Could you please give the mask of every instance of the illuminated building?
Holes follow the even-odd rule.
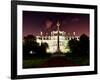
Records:
[[[62,51],[60,52],[65,53],[71,50],[69,48],[68,45],[68,41],[72,39],[76,39],[79,40],[79,36],[76,36],[74,31],[72,36],[71,34],[70,36],[70,33],[67,33],[63,31],[60,31],[59,28],[60,25],[58,21],[57,23],[57,31],[51,31],[51,34],[49,35],[43,35],[43,31],[42,33],[41,31],[39,36],[36,36],[37,40],[37,41],[41,46],[41,43],[47,43],[49,47],[47,50],[48,53],[53,53]]]

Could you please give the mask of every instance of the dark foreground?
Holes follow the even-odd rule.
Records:
[[[76,66],[76,64],[75,64],[70,60],[63,56],[54,56],[56,57],[52,57],[42,64],[41,63],[40,67],[58,67],[71,66]]]
[[[82,66],[89,65],[89,59],[85,57],[76,57],[62,56],[56,56],[42,57],[43,58],[39,57],[34,57],[30,56],[32,57],[23,60],[23,68],[38,68],[51,67],[62,67],[75,66]]]

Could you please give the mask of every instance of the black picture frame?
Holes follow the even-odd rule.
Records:
[[[48,77],[52,77],[65,76],[69,76],[84,75],[97,74],[97,6],[95,5],[87,5],[75,4],[71,4],[55,3],[40,2],[22,1],[11,1],[11,79],[17,79],[32,78],[37,78]],[[28,5],[26,6],[31,5],[31,6],[33,5],[38,6],[57,7],[66,8],[66,7],[70,8],[74,8],[87,9],[93,9],[94,11],[94,54],[95,52],[94,57],[94,70],[92,71],[87,71],[75,72],[71,72],[55,73],[39,74],[35,74],[23,75],[25,74],[21,75],[18,75],[17,72],[17,51],[18,53],[17,48],[17,31],[18,33],[17,28],[17,6],[19,5]]]

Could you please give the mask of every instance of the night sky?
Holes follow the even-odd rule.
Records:
[[[68,13],[57,13],[45,12],[41,12],[27,11],[23,11],[23,36],[26,36],[30,34],[39,35],[41,30],[43,33],[48,33],[46,32],[50,33],[52,30],[56,30],[57,29],[56,25],[57,21],[59,21],[61,25],[60,26],[60,30],[62,30],[66,32],[66,33],[70,33],[71,36],[73,32],[76,32],[76,35],[80,36],[81,35],[84,33],[85,34],[89,36],[89,14],[84,14]]]

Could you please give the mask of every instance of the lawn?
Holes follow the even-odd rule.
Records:
[[[82,66],[89,65],[89,58],[87,57],[82,56],[80,57],[67,55],[65,56],[55,57],[49,56],[43,57],[39,56],[41,57],[38,57],[34,56],[36,57],[33,56],[27,57],[23,59],[23,68],[39,68],[46,67],[43,65],[46,65],[47,66],[48,64],[48,67],[52,66],[53,68],[54,65],[58,67],[60,67],[56,65],[56,63],[60,63],[57,65],[62,65],[60,64],[64,63],[63,66],[70,66],[67,64],[71,64],[73,66]]]
[[[38,58],[30,59],[32,58],[28,59],[24,59],[23,62],[23,68],[37,68],[42,64],[48,60],[47,56],[46,58]]]

